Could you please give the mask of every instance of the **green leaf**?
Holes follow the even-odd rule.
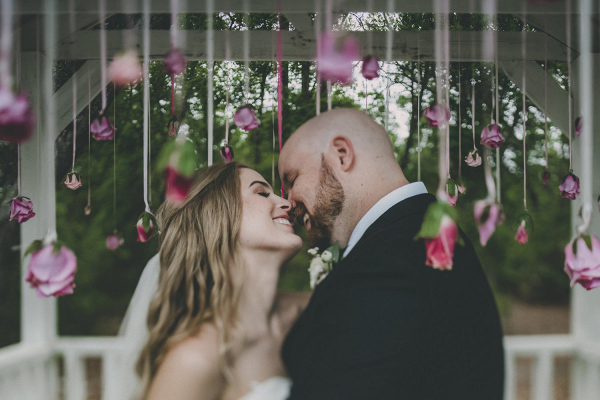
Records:
[[[27,248],[25,252],[24,257],[32,253],[39,251],[43,248],[43,241],[41,240],[34,240]]]
[[[456,184],[454,180],[450,178],[448,178],[446,184],[448,188],[448,194],[452,197],[454,197],[456,193]]]
[[[334,244],[325,250],[331,252],[332,256],[332,262],[335,263],[339,262],[340,251],[339,250],[339,241],[336,241]]]
[[[196,170],[197,165],[195,148],[192,142],[186,140],[179,149],[179,157],[178,166],[179,172],[183,175],[187,177],[191,177]]]
[[[164,170],[168,164],[169,161],[172,154],[175,150],[175,141],[171,141],[166,144],[163,147],[158,157],[156,164],[158,169],[160,170]]]
[[[450,205],[439,201],[429,205],[424,217],[423,223],[419,232],[414,239],[416,240],[420,238],[432,238],[437,237],[441,221],[445,214],[447,215],[455,221],[457,220],[457,211]]]
[[[52,244],[53,248],[53,254],[57,254],[60,253],[62,246],[58,241],[54,241]]]
[[[142,220],[142,224],[145,231],[148,232],[149,228],[149,223],[150,219],[149,217],[149,213],[145,212],[143,214]]]

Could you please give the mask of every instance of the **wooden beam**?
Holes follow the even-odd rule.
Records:
[[[430,1],[400,0],[395,0],[395,11],[406,13],[434,13],[434,2]],[[452,0],[450,11],[458,13],[484,13],[485,7],[481,1],[465,0]],[[281,0],[283,13],[302,13],[315,12],[315,1]],[[526,13],[553,13],[563,14],[565,10],[564,2],[556,1],[545,4],[535,4],[529,1],[526,6]],[[332,11],[336,13],[359,12],[367,12],[367,1],[361,0],[347,0],[336,2]],[[497,2],[497,13],[523,14],[523,0],[503,0]],[[253,0],[248,2],[251,13],[276,13],[276,3],[272,0]],[[215,12],[244,12],[244,3],[248,0],[229,0],[215,3]],[[19,0],[17,7],[19,13],[42,13],[44,0]],[[98,0],[75,0],[75,11],[79,13],[98,13]],[[128,2],[120,0],[106,0],[106,11],[116,13],[126,12]],[[150,0],[152,13],[170,13],[170,8],[169,2],[164,0]],[[184,12],[202,13],[206,11],[206,1],[187,1]],[[386,12],[388,0],[372,0],[372,12]],[[57,1],[57,13],[69,13],[69,1]],[[137,2],[131,11],[142,12],[141,2]],[[595,13],[599,5],[595,4]],[[575,4],[572,9],[576,11]]]
[[[392,58],[398,61],[416,61],[418,51],[422,61],[434,61],[434,31],[403,31],[394,33]],[[99,30],[81,31],[59,42],[57,60],[92,60],[99,59]],[[481,32],[450,32],[450,61],[494,61],[484,58],[482,47],[492,45]],[[315,55],[315,37],[313,31],[283,31],[283,59],[290,61],[303,61],[312,60]],[[275,31],[251,31],[251,56],[251,61],[270,61],[275,59]],[[521,60],[521,32],[499,32],[498,37],[498,59],[503,60]],[[187,31],[186,46],[183,50],[189,60],[206,60],[206,31]],[[151,40],[150,58],[156,60],[161,59],[170,50],[170,40],[169,31],[151,31]],[[529,32],[527,36],[528,49],[527,60],[544,60],[545,33]],[[233,31],[228,33],[232,60],[243,61],[243,31]],[[123,31],[107,31],[107,54],[111,57],[123,50]],[[548,37],[548,59],[554,61],[566,61],[567,55],[565,47],[554,39]],[[386,32],[372,32],[373,52],[380,61],[386,58]],[[215,31],[215,61],[225,60],[226,31]],[[367,32],[353,32],[361,44],[363,54],[366,54]],[[135,31],[137,35],[137,46],[141,49],[141,32]],[[578,57],[578,53],[573,53],[572,58]]]
[[[548,119],[552,121],[555,126],[565,134],[568,134],[569,121],[568,116],[568,93],[555,81],[553,77],[547,76],[548,90],[547,96],[548,100],[548,107],[547,111]],[[546,74],[543,68],[535,61],[526,61],[525,67],[526,81],[526,95],[543,114],[545,103],[545,78]],[[498,64],[501,69],[514,84],[522,90],[523,61],[512,61],[500,60]]]
[[[77,116],[88,106],[88,66],[91,79],[91,98],[92,100],[100,93],[101,89],[100,60],[89,60],[77,72],[76,76],[77,94]],[[72,104],[73,98],[72,91],[72,87],[75,76],[74,74],[54,95],[54,99],[56,106],[56,130],[53,135],[55,140],[59,135],[73,120],[73,109]]]

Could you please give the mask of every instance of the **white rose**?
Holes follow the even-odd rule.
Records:
[[[317,247],[311,249],[309,249],[308,252],[310,255],[315,256],[317,255],[319,248]]]
[[[321,255],[322,260],[326,262],[328,262],[332,261],[333,257],[332,253],[329,251],[325,250]]]
[[[328,272],[328,268],[327,266],[320,257],[315,257],[311,262],[310,266],[308,270],[310,275],[310,284],[312,290],[320,280],[322,276]]]

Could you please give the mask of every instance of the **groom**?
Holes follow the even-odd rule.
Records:
[[[310,245],[325,249],[338,240],[343,258],[316,288],[308,306],[288,335],[283,347],[283,358],[293,382],[290,400],[383,400],[387,399],[468,400],[502,400],[504,378],[502,333],[494,298],[471,243],[460,230],[466,245],[455,246],[453,270],[441,271],[425,265],[426,252],[423,239],[415,241],[428,205],[436,200],[421,182],[409,183],[396,161],[388,134],[370,116],[353,109],[337,109],[313,118],[299,128],[285,144],[279,159],[279,172],[297,217],[306,227]]]

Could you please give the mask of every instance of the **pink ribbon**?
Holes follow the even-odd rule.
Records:
[[[277,61],[278,85],[277,89],[278,105],[278,128],[279,144],[279,148],[280,154],[282,149],[282,88],[283,84],[282,77],[282,41],[281,18],[281,3],[282,2],[278,1],[277,6],[277,10],[279,14],[279,24],[277,34]],[[284,189],[281,183],[281,197],[285,197]]]

